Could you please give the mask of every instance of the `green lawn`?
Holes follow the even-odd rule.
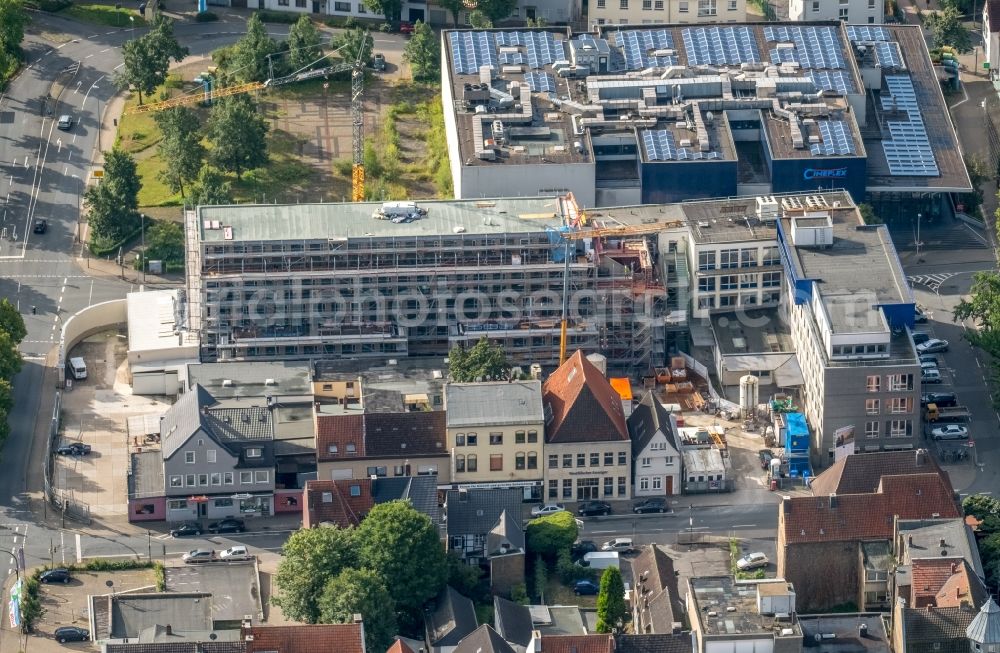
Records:
[[[125,8],[117,9],[112,5],[94,4],[74,4],[61,12],[62,15],[71,17],[79,21],[113,27],[142,27],[147,24],[137,11]]]

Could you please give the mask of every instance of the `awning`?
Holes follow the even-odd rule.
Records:
[[[796,356],[792,354],[783,365],[774,370],[773,374],[775,385],[782,387],[795,387],[804,385],[804,381],[801,369]]]

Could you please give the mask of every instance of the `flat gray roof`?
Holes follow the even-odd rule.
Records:
[[[171,591],[192,592],[201,592],[211,594],[211,613],[213,621],[241,621],[245,615],[252,615],[255,622],[262,620],[261,592],[256,563],[235,563],[192,565],[178,568],[170,567],[166,568],[166,585]]]
[[[139,453],[131,453],[131,473],[128,477],[128,490],[130,499],[162,496],[164,491],[164,480],[162,454],[159,449],[156,450],[145,450]]]
[[[306,361],[254,361],[252,362],[232,362],[192,364],[188,366],[189,388],[197,384],[208,390],[218,401],[240,397],[252,397],[300,395],[312,395],[310,362]]]
[[[711,323],[722,355],[747,354],[772,354],[795,351],[789,327],[777,308],[744,311],[739,313],[734,312],[711,314]]]
[[[803,635],[803,649],[805,653],[889,653],[890,649],[888,636],[880,613],[862,613],[860,614],[826,615],[800,615],[797,619]],[[862,624],[866,629],[865,637],[860,636]]]
[[[697,609],[696,614],[691,616],[700,620],[704,632],[709,636],[744,635],[765,633],[769,636],[773,635],[774,616],[762,616],[757,609],[757,582],[736,582],[730,575],[721,577],[697,577],[689,579],[689,587],[694,596]],[[767,589],[780,589],[783,593],[787,587],[790,591],[791,585],[779,579],[773,582],[776,587]],[[800,633],[796,623],[792,622],[787,626]],[[708,616],[709,612],[715,613],[717,616]],[[765,580],[761,583],[772,584]]]
[[[450,383],[445,385],[445,398],[447,414],[446,422],[448,428],[464,428],[477,426],[539,424],[544,422],[541,394],[541,382],[537,380],[524,381],[477,383]]]

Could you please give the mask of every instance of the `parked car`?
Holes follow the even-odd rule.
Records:
[[[936,362],[926,361],[921,361],[920,363],[922,371],[938,370],[938,366]]]
[[[578,514],[581,516],[603,516],[610,515],[612,511],[611,507],[608,503],[601,501],[588,501],[580,504],[578,508]]]
[[[938,369],[933,369],[931,370],[922,370],[921,375],[921,382],[925,384],[938,384],[943,382],[943,380]]]
[[[54,630],[54,637],[58,642],[62,643],[74,641],[90,641],[90,632],[86,629],[74,626],[62,626]]]
[[[39,581],[43,583],[69,583],[72,577],[69,571],[63,568],[56,568],[43,572],[39,577]]]
[[[920,307],[915,307],[915,323],[919,324],[928,323],[928,317]]]
[[[596,552],[598,549],[597,544],[590,540],[582,540],[573,544],[571,548],[571,559],[576,562],[583,558],[587,553]]]
[[[916,345],[916,350],[918,354],[925,354],[943,352],[947,352],[949,348],[949,344],[947,340],[933,338]]]
[[[414,30],[414,26],[412,23],[405,21],[400,22],[398,31],[403,34],[412,34]]]
[[[936,440],[963,440],[968,438],[968,429],[964,426],[956,424],[948,424],[932,429],[932,437]]]
[[[202,530],[199,524],[194,522],[186,522],[175,528],[170,531],[170,536],[175,537],[199,536],[202,534]]]
[[[214,550],[208,549],[194,549],[182,555],[182,561],[186,564],[196,564],[210,562],[216,560],[216,554]]]
[[[922,332],[913,332],[912,337],[915,345],[919,345],[924,343],[932,339],[930,335],[926,333]]]
[[[752,552],[738,559],[736,563],[737,569],[743,571],[766,567],[769,563],[767,556],[761,552]]]
[[[92,446],[82,443],[74,442],[57,448],[56,453],[60,455],[66,455],[81,456],[88,455],[92,450]]]
[[[69,131],[72,127],[75,121],[73,117],[69,115],[61,115],[57,122],[57,129],[64,131]]]
[[[766,470],[770,467],[770,462],[774,457],[773,452],[769,449],[761,449],[758,453],[760,464],[762,469]]]
[[[532,517],[543,516],[565,511],[563,504],[555,503],[545,504],[534,506],[531,510]]]
[[[601,547],[601,551],[608,552],[616,551],[621,552],[627,552],[633,550],[634,546],[631,538],[623,537],[615,538],[604,543]]]
[[[940,407],[950,407],[959,405],[955,393],[945,392],[929,392],[931,393],[926,393],[921,396],[921,405],[926,406],[933,403]]]
[[[940,362],[937,356],[932,354],[924,354],[919,356],[919,360],[921,364],[930,363],[935,366],[939,366]]]
[[[652,497],[650,498],[644,499],[634,504],[632,509],[634,514],[659,513],[666,513],[669,509],[664,498]]]
[[[584,595],[597,595],[599,592],[599,585],[590,580],[580,580],[575,582],[573,588],[574,592],[577,596]]]
[[[245,524],[243,520],[229,517],[213,523],[209,524],[208,529],[209,532],[214,534],[231,533],[241,533],[245,531]]]
[[[47,220],[39,218],[34,220],[33,229],[33,233],[38,234],[42,234],[46,233],[48,225]]]
[[[374,53],[372,60],[372,68],[377,71],[385,71],[386,67],[386,62],[384,54],[380,53]]]
[[[247,547],[242,545],[238,545],[229,548],[219,553],[219,559],[223,561],[240,561],[251,560],[255,557],[247,551]]]

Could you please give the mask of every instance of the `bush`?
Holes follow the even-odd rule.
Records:
[[[276,11],[263,10],[256,12],[261,21],[273,23],[293,24],[298,20],[299,14],[291,12],[282,12]]]
[[[212,22],[220,20],[215,13],[206,11],[196,14],[196,22]]]
[[[516,584],[511,588],[510,599],[514,602],[523,605],[529,605],[529,597],[527,593],[527,589],[524,583]]]
[[[577,581],[591,576],[591,570],[577,564],[572,561],[571,553],[569,549],[565,549],[559,552],[556,564],[556,571],[561,582],[567,586],[571,585]]]
[[[70,0],[37,0],[36,4],[39,10],[52,13],[60,11],[67,8],[73,4]]]
[[[384,22],[379,26],[379,30],[384,33],[388,33],[392,32],[392,26],[389,22]]]

